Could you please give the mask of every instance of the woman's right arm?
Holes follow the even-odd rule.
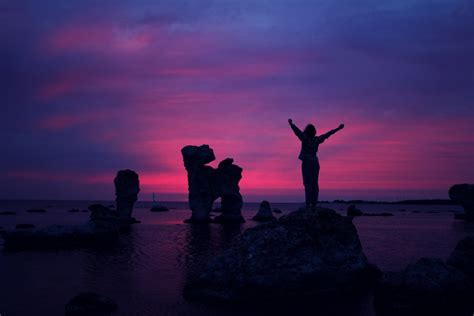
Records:
[[[288,121],[291,128],[297,137],[302,141],[303,141],[304,137],[304,135],[302,131],[294,124],[293,123],[292,119],[289,119]]]

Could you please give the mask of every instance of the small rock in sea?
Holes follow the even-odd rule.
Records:
[[[275,217],[272,212],[272,209],[269,202],[267,201],[262,201],[260,205],[259,209],[256,215],[252,218],[253,220],[263,222],[273,220],[275,219]]]
[[[108,315],[117,310],[118,306],[113,300],[107,297],[91,292],[83,292],[72,298],[66,305],[65,308],[65,316],[86,316],[93,315],[97,316]]]
[[[30,209],[26,210],[26,212],[33,213],[46,213],[46,210],[44,209],[38,209],[32,208],[34,209]]]
[[[35,228],[35,225],[31,224],[17,224],[16,227],[16,229],[31,229]]]
[[[412,210],[411,213],[415,213],[416,214],[421,212],[417,210],[416,210]]]
[[[89,212],[89,210],[85,209],[84,209],[80,212]]]
[[[152,212],[166,212],[170,210],[166,207],[161,205],[156,205],[150,208],[151,213]]]
[[[283,213],[282,212],[281,210],[277,208],[273,208],[273,212],[279,214]]]
[[[2,211],[1,210],[0,215],[16,215],[16,212],[10,211]]]
[[[363,213],[363,216],[374,217],[387,217],[394,216],[394,214],[392,213],[387,212],[383,212],[381,213]]]
[[[440,259],[426,258],[422,258],[415,263],[407,266],[404,270],[396,272],[386,272],[378,282],[375,289],[374,296],[374,305],[378,316],[395,316],[402,315],[406,316],[433,315],[439,316],[444,315],[472,315],[472,294],[474,289],[473,284],[470,280],[467,275],[455,268],[445,263]]]
[[[361,211],[362,210],[357,209],[355,205],[350,205],[347,210],[347,215],[348,217],[352,217],[361,216],[365,214]]]
[[[400,209],[399,212],[406,212],[406,209]]]
[[[456,184],[449,189],[449,193],[450,199],[454,201],[463,206],[465,215],[463,219],[470,221],[474,221],[474,184]]]
[[[68,210],[68,212],[75,213],[80,212],[80,210],[75,208]]]

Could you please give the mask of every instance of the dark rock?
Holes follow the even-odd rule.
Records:
[[[409,316],[428,315],[472,315],[472,296],[474,288],[467,275],[456,269],[446,264],[441,259],[422,258],[415,263],[407,266],[403,271],[395,272],[386,272],[376,285],[374,297],[374,303],[376,310],[378,316],[392,316],[405,315]]]
[[[84,209],[80,212],[89,212],[89,210]]]
[[[463,272],[470,277],[474,283],[474,236],[471,235],[466,237],[459,242],[458,243],[454,250],[451,254],[447,261],[448,264],[453,266],[459,270]]]
[[[138,194],[140,190],[139,183],[139,177],[137,173],[131,170],[128,169],[124,170],[120,170],[117,174],[114,180],[115,187],[116,193],[116,197],[117,213],[119,218],[126,221],[132,219],[132,213],[134,204],[137,200]]]
[[[14,227],[17,229],[34,229],[36,226],[32,224],[18,224]]]
[[[150,209],[151,212],[166,212],[170,210],[166,207],[162,205],[155,205],[156,206],[152,206]]]
[[[252,218],[253,220],[263,222],[273,220],[275,219],[275,217],[272,212],[272,209],[269,202],[267,201],[262,201],[260,205],[259,209],[256,215]]]
[[[75,208],[68,210],[68,212],[75,213],[80,212],[80,210]]]
[[[277,208],[273,208],[273,212],[279,214],[283,213],[282,212],[281,210]]]
[[[74,297],[66,304],[65,309],[65,316],[98,316],[109,315],[113,312],[117,310],[117,305],[114,301],[107,297],[99,295],[95,293],[91,292],[83,292]]]
[[[463,206],[465,213],[464,219],[468,221],[474,221],[474,184],[458,184],[452,186],[449,190],[450,199]]]
[[[392,213],[387,212],[383,212],[381,213],[363,213],[363,216],[374,217],[387,217],[394,216],[394,214]]]
[[[241,210],[243,203],[238,184],[242,176],[242,168],[234,164],[232,158],[227,158],[220,162],[217,169],[207,166],[206,164],[216,159],[213,150],[207,145],[200,146],[185,146],[181,150],[186,171],[188,177],[189,205],[192,212],[192,217],[184,222],[211,222],[210,214],[213,203],[217,198],[221,197],[222,214],[216,217],[213,221],[224,223],[228,223],[243,222],[244,220],[241,214]]]
[[[363,212],[361,210],[357,209],[355,205],[350,205],[347,210],[347,216],[350,217],[362,216],[363,214]]]
[[[16,212],[10,211],[2,211],[1,210],[0,215],[16,215]]]
[[[221,207],[217,207],[215,208],[214,208],[210,211],[213,213],[222,213],[222,208]]]
[[[46,213],[46,210],[44,209],[38,209],[32,208],[34,209],[30,209],[26,210],[26,212],[33,213]]]
[[[233,240],[230,248],[221,255],[212,260],[198,280],[190,283],[185,288],[184,294],[187,299],[217,302],[245,301],[258,302],[269,301],[274,302],[304,298],[346,295],[361,295],[366,288],[371,286],[380,272],[372,265],[368,263],[361,246],[356,229],[350,218],[344,217],[329,209],[319,208],[314,212],[302,209],[270,222],[249,229]]]

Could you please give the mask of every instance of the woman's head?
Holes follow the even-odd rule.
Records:
[[[314,125],[312,124],[308,124],[304,130],[304,134],[308,137],[315,137],[316,135],[316,129]]]

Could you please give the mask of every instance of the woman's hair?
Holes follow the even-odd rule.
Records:
[[[308,124],[304,130],[304,134],[308,137],[315,137],[316,135],[316,129],[314,125],[312,124]]]

